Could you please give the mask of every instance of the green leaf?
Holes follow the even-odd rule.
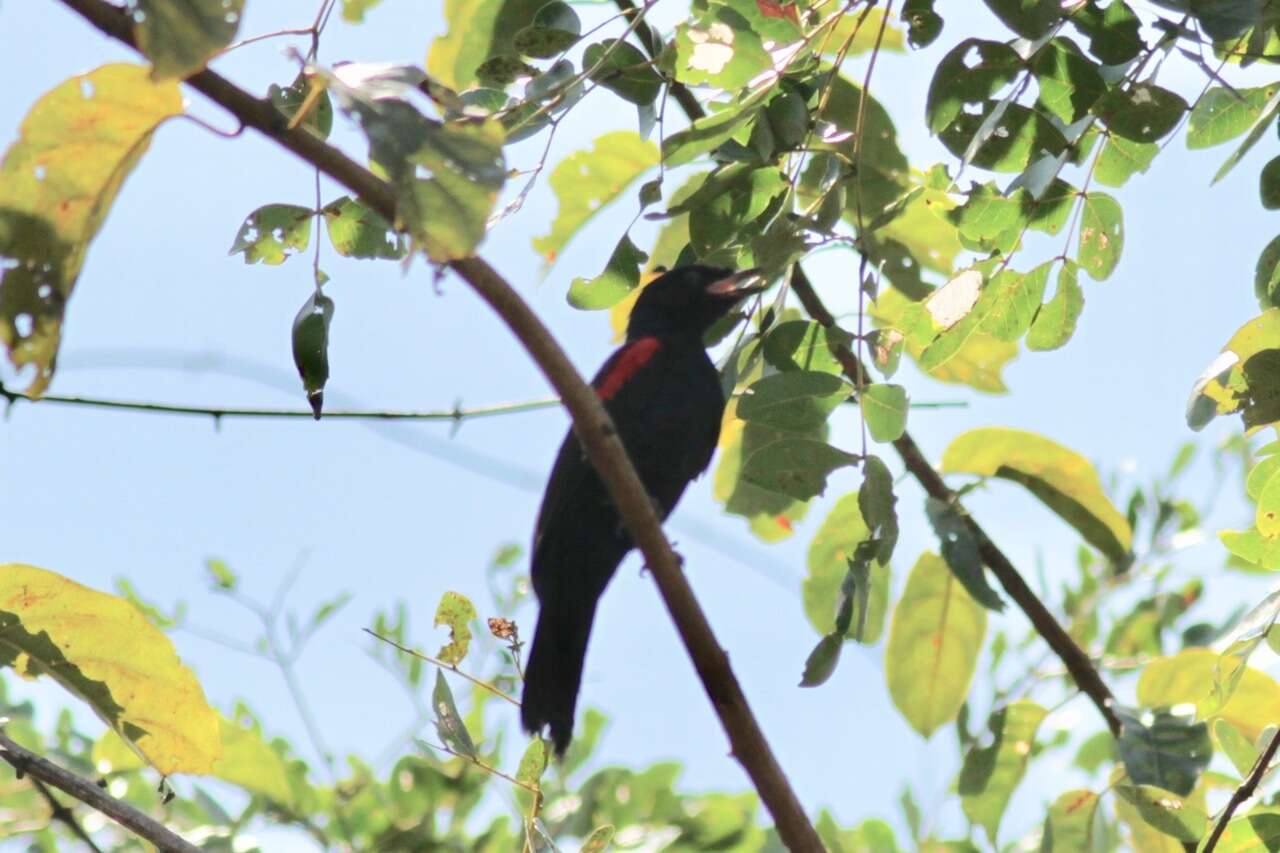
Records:
[[[785,176],[775,167],[758,168],[736,163],[712,173],[703,185],[678,208],[672,208],[672,213],[689,211],[689,231],[691,246],[701,258],[758,232],[758,228],[772,218],[765,211],[777,210],[776,204],[783,201],[788,190]]]
[[[276,265],[283,263],[286,258],[305,250],[309,244],[314,211],[302,206],[287,204],[267,204],[250,213],[240,228],[228,254],[243,253],[246,264],[261,263]]]
[[[988,100],[983,102],[979,113],[961,112],[949,126],[939,132],[939,138],[949,151],[978,167],[997,172],[1021,172],[1034,160],[1045,154],[1058,155],[1067,148],[1067,142],[1061,131],[1044,115],[1033,109],[1016,103]]]
[[[1017,701],[992,713],[988,721],[991,742],[985,746],[974,745],[965,755],[958,783],[964,813],[969,820],[983,827],[991,843],[995,845],[1000,823],[1012,794],[1024,776],[1038,727],[1048,713],[1046,709],[1031,701]]]
[[[1186,132],[1187,147],[1191,149],[1199,149],[1223,144],[1243,134],[1255,125],[1270,101],[1280,90],[1280,86],[1274,85],[1252,88],[1228,88],[1215,86],[1207,90],[1192,109]]]
[[[460,593],[448,591],[442,595],[434,617],[433,626],[448,626],[450,634],[450,642],[441,648],[436,656],[447,665],[455,666],[465,658],[472,636],[469,623],[477,617],[476,609],[470,600]]]
[[[831,81],[825,106],[814,118],[846,133],[848,138],[822,145],[841,155],[846,163],[859,162],[858,173],[843,180],[846,200],[845,218],[857,223],[859,203],[861,207],[861,217],[869,232],[873,230],[885,237],[894,236],[899,232],[888,233],[887,226],[870,227],[878,219],[886,216],[889,223],[907,213],[905,204],[899,213],[891,214],[912,187],[909,161],[898,144],[896,129],[888,110],[875,98],[865,94],[860,86],[840,75]],[[928,249],[917,256],[921,263],[937,264],[931,252],[944,252],[943,241],[932,241],[933,234],[918,235]],[[903,228],[909,232],[913,230],[912,224]],[[861,114],[862,125],[857,124]],[[860,137],[861,145],[855,143]]]
[[[1257,142],[1272,124],[1274,119],[1280,112],[1280,87],[1273,87],[1273,95],[1267,103],[1263,112],[1237,148],[1227,159],[1215,174],[1211,183],[1217,183],[1231,171]]]
[[[178,79],[187,77],[199,70],[235,37],[242,17],[244,0],[138,0],[135,31],[138,48],[153,63],[153,76],[157,79]]]
[[[1214,668],[1212,684],[1209,696],[1198,705],[1198,712],[1203,715],[1210,715],[1220,710],[1230,701],[1247,669],[1249,659],[1271,632],[1280,617],[1280,590],[1270,594],[1239,621],[1232,631],[1230,644],[1223,649]]]
[[[755,116],[763,106],[767,95],[772,91],[771,87],[761,87],[746,94],[735,102],[721,110],[694,121],[689,128],[677,132],[665,138],[662,144],[662,155],[666,164],[673,167],[691,162],[701,155],[718,147],[732,137],[744,123]]]
[[[644,54],[637,48],[621,40],[607,39],[601,42],[589,45],[584,52],[583,65],[591,79],[628,101],[640,106],[654,103],[661,89],[662,79]]]
[[[1275,157],[1266,163],[1261,171],[1259,181],[1261,202],[1264,209],[1271,210],[1280,209],[1280,157]]]
[[[1103,186],[1120,187],[1135,174],[1146,172],[1160,148],[1158,144],[1147,142],[1136,142],[1117,135],[1108,134],[1094,169],[1094,179]]]
[[[1118,564],[1127,564],[1133,534],[1127,521],[1106,496],[1096,471],[1084,457],[1036,433],[1002,428],[983,428],[966,432],[954,440],[944,453],[940,471],[944,473],[967,473],[988,477],[998,477],[1020,483],[1080,533],[1083,538]]]
[[[349,196],[343,196],[322,208],[329,238],[335,249],[341,256],[363,259],[398,259],[404,257],[407,251],[404,238],[396,232],[384,218],[361,202]]]
[[[985,0],[986,5],[1005,25],[1022,37],[1033,40],[1044,36],[1063,15],[1063,7],[1055,0]]]
[[[1122,724],[1119,749],[1128,777],[1139,785],[1153,785],[1182,796],[1189,795],[1212,757],[1212,746],[1206,724],[1186,715],[1176,715],[1167,709],[1139,712],[1117,706],[1117,712]]]
[[[327,139],[332,129],[334,111],[331,98],[322,86],[316,86],[318,92],[313,96],[313,84],[311,78],[301,71],[291,84],[285,88],[273,83],[268,89],[268,100],[287,118],[292,120],[301,108],[312,100],[307,112],[300,125],[311,130],[322,139]]]
[[[342,0],[342,14],[343,20],[353,23],[362,23],[366,12],[370,9],[379,4],[382,0]]]
[[[1184,99],[1164,88],[1148,83],[1137,83],[1126,89],[1112,89],[1099,99],[1092,111],[1103,119],[1111,133],[1136,142],[1153,143],[1171,133],[1189,107]]]
[[[1146,45],[1140,34],[1141,23],[1130,7],[1122,0],[1114,0],[1103,9],[1099,9],[1097,5],[1089,4],[1077,8],[1071,16],[1073,23],[1090,38],[1090,52],[1106,65],[1120,65],[1136,57]]]
[[[205,570],[214,587],[224,590],[234,590],[238,584],[238,577],[226,562],[222,560],[212,558],[205,561]]]
[[[1039,90],[1036,104],[1068,125],[1086,116],[1093,105],[1105,92],[1105,85],[1096,63],[1085,57],[1071,40],[1064,38],[1054,38],[1033,56],[1031,65]]]
[[[991,307],[981,319],[980,329],[1001,340],[1015,342],[1028,332],[1033,321],[1039,312],[1053,261],[1039,265],[1025,274],[1007,268],[1001,271],[988,286],[993,291],[991,297],[994,301]]]
[[[852,387],[834,374],[812,371],[793,371],[771,375],[756,381],[744,391],[737,407],[737,416],[748,422],[758,422],[775,429],[795,432],[815,429],[825,423],[836,408],[851,395]]]
[[[1219,719],[1214,721],[1212,728],[1213,737],[1221,751],[1227,756],[1242,778],[1252,770],[1260,753],[1257,747],[1235,726],[1226,720]]]
[[[896,546],[899,534],[898,521],[895,507],[897,500],[893,491],[893,477],[885,463],[877,456],[869,455],[863,459],[864,481],[859,493],[859,508],[873,538],[877,543],[876,559],[887,566]]]
[[[575,152],[559,164],[551,174],[550,183],[559,201],[559,210],[549,232],[533,241],[534,248],[549,263],[553,263],[571,238],[597,213],[622,194],[633,181],[658,162],[657,147],[630,131],[616,131],[597,138],[590,150]]]
[[[32,373],[26,393],[39,397],[53,377],[63,318],[91,240],[96,236],[119,190],[148,147],[153,132],[166,118],[183,113],[182,98],[175,82],[152,82],[144,66],[108,65],[64,81],[41,97],[24,117],[18,137],[0,161],[0,327],[0,336],[15,371]]]
[[[1180,841],[1195,843],[1203,837],[1208,827],[1208,818],[1204,811],[1175,794],[1152,785],[1116,785],[1115,793],[1134,806],[1144,821],[1157,830]]]
[[[559,0],[553,0],[541,7],[535,15],[532,23],[517,30],[512,39],[512,45],[520,53],[526,56],[545,59],[558,56],[576,43],[581,31],[581,24],[577,15],[569,5]]]
[[[435,724],[438,733],[444,745],[449,749],[462,756],[473,759],[477,757],[476,748],[455,704],[452,692],[441,670],[437,670],[435,684],[432,695],[432,705],[436,715]]]
[[[938,727],[955,718],[966,697],[982,646],[986,628],[986,611],[967,594],[938,555],[923,553],[909,575],[902,597],[894,611],[885,658],[886,677],[892,699],[913,729],[928,738]]]
[[[1256,295],[1263,309],[1280,306],[1280,237],[1276,237],[1269,242],[1260,255],[1255,268],[1254,286]]]
[[[742,462],[741,479],[767,489],[804,502],[825,492],[826,477],[836,469],[854,464],[858,461],[858,457],[840,450],[824,442],[806,438],[783,437],[756,450]]]
[[[304,303],[294,319],[291,338],[293,358],[315,419],[320,420],[323,404],[323,391],[329,376],[328,347],[330,325],[334,310],[334,301],[318,292],[313,292]]]
[[[769,330],[763,341],[762,352],[766,361],[778,370],[787,371],[818,371],[838,375],[842,373],[843,368],[835,353],[837,347],[842,346],[848,347],[852,342],[852,335],[836,326],[826,327],[812,321],[795,320],[780,323]]]
[[[728,412],[721,431],[719,460],[714,476],[714,496],[725,505],[725,511],[748,519],[753,534],[765,541],[776,541],[787,538],[794,532],[793,523],[805,516],[809,505],[807,500],[800,500],[746,481],[741,475],[743,461],[763,447],[791,434],[772,429],[759,423],[746,423],[735,416],[737,402],[735,398],[728,403]],[[820,441],[826,438],[826,426],[808,433],[807,437]]]
[[[1118,263],[1123,246],[1123,220],[1121,206],[1112,196],[1100,192],[1089,192],[1084,197],[1077,256],[1078,265],[1095,280],[1102,281],[1110,276]]]
[[[966,104],[984,101],[997,93],[1014,80],[1023,67],[1021,59],[1012,48],[1001,42],[976,39],[967,39],[948,52],[940,61],[931,81],[926,102],[926,118],[930,132],[937,134],[953,124],[960,116]]]
[[[762,71],[772,68],[772,59],[747,20],[735,10],[717,3],[710,3],[705,14],[677,27],[675,41],[675,57],[676,79],[683,84],[697,86],[709,84],[724,90],[734,90],[745,86]]]
[[[536,738],[531,741],[523,754],[519,763],[515,778],[522,783],[536,788],[540,786],[540,782],[548,763],[549,756],[546,747],[546,743],[540,738]]]
[[[1099,816],[1099,796],[1088,789],[1073,789],[1060,794],[1050,808],[1043,829],[1040,853],[1102,853],[1106,848],[1106,842],[1096,837],[1095,819]]]
[[[859,397],[864,419],[871,437],[878,442],[891,442],[901,437],[905,430],[908,406],[908,398],[905,388],[899,385],[875,383],[865,387]]]
[[[829,634],[822,638],[807,657],[799,687],[814,687],[825,683],[833,673],[838,662],[844,639],[840,634]]]
[[[815,534],[807,553],[807,574],[802,585],[802,601],[806,617],[817,633],[825,635],[833,632],[845,597],[842,591],[850,572],[850,563],[859,552],[859,547],[871,539],[871,533],[863,519],[860,508],[860,491],[844,496],[836,503]],[[856,620],[851,620],[845,637],[869,645],[878,642],[882,634],[888,603],[890,573],[887,565],[874,560],[870,565],[866,615],[860,637],[853,633],[857,627]]]
[[[902,8],[901,17],[909,26],[907,38],[913,48],[920,49],[928,46],[934,42],[941,33],[944,21],[934,10],[934,0],[906,0]]]
[[[942,555],[949,569],[962,584],[975,601],[987,608],[1000,612],[1005,606],[1003,601],[987,580],[976,537],[956,505],[930,497],[926,501],[926,511],[929,521],[940,541]]]
[[[462,90],[477,81],[477,69],[491,57],[515,53],[514,35],[535,16],[547,0],[444,0],[444,16],[449,26],[448,33],[433,40],[428,54],[427,69],[430,75],[455,90]]]
[[[611,255],[605,269],[595,279],[575,278],[571,284],[567,297],[570,306],[582,310],[600,310],[612,307],[628,296],[640,283],[640,267],[648,256],[636,247],[628,233],[624,235]]]

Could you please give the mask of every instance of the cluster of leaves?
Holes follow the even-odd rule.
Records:
[[[954,722],[965,758],[956,785],[965,815],[996,845],[1008,800],[1034,760],[1071,740],[1039,736],[1058,677],[1039,673],[1002,629],[989,638],[988,614],[1006,603],[987,578],[980,544],[959,502],[928,498],[922,508],[940,542],[917,556],[895,603],[890,575],[899,532],[893,472],[877,450],[904,441],[910,394],[893,380],[904,352],[930,378],[999,393],[1002,367],[1020,351],[1054,351],[1070,341],[1085,305],[1080,275],[1102,282],[1118,272],[1124,240],[1122,207],[1108,191],[1143,173],[1182,127],[1192,150],[1240,140],[1217,174],[1225,175],[1279,122],[1280,85],[1234,88],[1220,74],[1229,65],[1277,61],[1280,33],[1271,3],[1160,3],[1176,15],[1137,13],[1127,1],[986,0],[1012,38],[961,37],[939,61],[925,101],[925,122],[955,160],[917,168],[900,148],[889,109],[871,95],[873,62],[860,84],[843,73],[846,58],[925,46],[944,34],[931,0],[908,0],[900,10],[837,0],[698,0],[669,34],[634,9],[587,30],[573,7],[557,0],[447,0],[448,32],[430,46],[426,67],[308,63],[266,94],[285,122],[327,140],[337,106],[366,134],[370,164],[395,192],[397,217],[388,223],[357,199],[266,204],[248,215],[231,248],[248,262],[276,264],[306,249],[321,218],[339,255],[395,261],[417,252],[439,265],[470,257],[545,169],[545,153],[524,190],[509,192],[507,145],[554,132],[576,105],[610,94],[636,109],[638,130],[610,131],[549,170],[559,214],[532,247],[550,265],[605,206],[633,197],[636,214],[664,224],[647,252],[626,229],[600,275],[574,279],[566,298],[580,310],[609,310],[616,329],[652,269],[696,261],[789,276],[811,252],[829,247],[856,253],[857,332],[805,318],[782,287],[726,349],[724,384],[730,390],[715,495],[765,541],[789,537],[836,469],[861,467],[860,488],[839,498],[811,541],[802,605],[820,639],[802,669],[802,685],[819,686],[833,673],[845,642],[885,643],[885,677],[895,706],[922,737]],[[1200,588],[1179,575],[1172,555],[1204,511],[1171,495],[1187,458],[1120,510],[1085,457],[1041,435],[993,427],[954,438],[939,471],[977,489],[993,479],[1016,482],[1080,535],[1079,579],[1061,591],[1072,637],[1119,681],[1136,671],[1135,707],[1117,709],[1120,732],[1080,744],[1074,763],[1093,777],[1109,767],[1102,788],[1061,793],[1038,834],[1042,849],[1105,849],[1123,834],[1143,851],[1200,841],[1207,834],[1209,792],[1236,786],[1273,735],[1280,685],[1248,661],[1272,637],[1278,606],[1271,596],[1237,621],[1185,625]],[[182,111],[176,80],[202,67],[235,38],[243,2],[138,3],[137,40],[152,67],[110,65],[65,82],[36,103],[0,167],[0,332],[14,366],[35,365],[31,394],[41,394],[53,375],[64,307],[104,214],[159,123]],[[196,706],[179,746],[106,675],[68,658],[56,622],[0,589],[0,662],[54,675],[93,705],[120,738],[160,772],[210,773],[249,792],[252,802],[318,833],[368,831],[361,843],[460,832],[503,753],[500,736],[485,734],[483,689],[465,718],[440,672],[429,705],[450,759],[419,757],[383,782],[367,767],[327,788],[297,775],[289,753],[264,744],[254,726],[217,716],[163,643],[171,686]],[[768,849],[750,797],[687,800],[669,793],[674,770],[602,771],[579,787],[580,805],[544,777],[545,752],[536,740],[510,779],[526,795],[518,831],[503,817],[475,841],[597,836],[611,822],[618,838]],[[1248,431],[1280,422],[1280,237],[1262,250],[1253,285],[1265,312],[1242,327],[1195,385],[1187,414],[1194,429],[1220,414],[1240,413]],[[1251,458],[1245,488],[1257,507],[1253,528],[1219,534],[1237,568],[1280,569],[1280,443]],[[294,354],[306,394],[320,416],[334,303],[317,264],[312,289],[293,323]],[[252,737],[255,755],[275,755],[287,784],[265,794],[218,770]],[[1258,804],[1228,825],[1231,844],[1275,844],[1275,809]],[[1169,56],[1181,56],[1207,71],[1204,91],[1179,94],[1158,82]],[[438,656],[452,667],[466,659],[470,605],[453,599],[437,618],[454,626],[454,643]],[[20,566],[14,573],[126,620],[133,618],[58,577]],[[820,828],[832,847],[895,846],[877,823],[843,834],[828,820]],[[858,406],[861,437],[832,443],[831,416],[850,400]],[[1262,206],[1280,207],[1280,157],[1260,171]],[[984,703],[969,693],[985,654],[993,682],[1016,678]],[[404,805],[404,820],[387,813],[370,825],[355,819],[364,802]],[[420,658],[393,656],[412,691],[426,690]],[[668,133],[668,99],[687,110],[688,124]],[[969,732],[970,705],[986,708],[986,734]],[[357,22],[374,0],[345,0],[344,17]],[[1213,754],[1225,756],[1235,773],[1208,770]],[[380,625],[403,645],[404,620]],[[446,831],[434,826],[437,809],[453,815]],[[918,846],[936,843],[913,825]]]

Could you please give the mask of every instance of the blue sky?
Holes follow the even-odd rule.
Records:
[[[421,645],[438,645],[429,621],[442,591],[463,591],[490,615],[484,569],[499,545],[528,541],[542,483],[568,421],[558,409],[465,423],[453,438],[444,424],[366,426],[339,422],[205,421],[23,404],[0,423],[3,559],[34,563],[103,590],[125,575],[152,601],[188,600],[193,622],[247,638],[257,629],[247,614],[206,590],[202,561],[216,555],[238,570],[249,593],[266,599],[295,560],[306,559],[291,601],[303,615],[345,589],[356,597],[316,640],[300,671],[327,739],[338,750],[374,755],[412,714],[394,682],[362,651],[373,610],[407,600]],[[201,404],[303,406],[289,352],[289,324],[312,286],[306,258],[275,267],[248,266],[226,252],[246,212],[268,202],[311,203],[313,174],[285,153],[250,132],[230,142],[181,119],[163,126],[95,241],[69,308],[55,392]],[[1177,446],[1190,436],[1181,416],[1191,382],[1236,328],[1258,312],[1252,292],[1253,262],[1276,228],[1257,200],[1256,172],[1277,147],[1270,133],[1230,177],[1210,190],[1208,181],[1230,148],[1191,153],[1176,138],[1148,172],[1117,193],[1125,209],[1125,250],[1118,272],[1104,284],[1088,281],[1080,329],[1065,350],[1022,356],[1006,370],[1008,396],[981,396],[904,372],[914,400],[968,400],[967,409],[914,410],[908,427],[933,459],[965,428],[996,424],[1038,431],[1141,481],[1163,471]],[[832,681],[814,691],[794,687],[815,635],[804,620],[798,595],[808,541],[833,501],[858,485],[857,473],[840,472],[791,540],[774,546],[756,542],[740,519],[720,514],[705,477],[692,488],[669,526],[697,592],[804,803],[833,809],[843,823],[894,814],[901,781],[913,781],[926,811],[944,798],[955,766],[955,746],[947,730],[922,743],[888,703],[881,648],[849,649]],[[423,409],[541,397],[550,389],[511,336],[464,284],[448,275],[435,287],[425,266],[345,261],[326,246],[322,258],[335,302],[328,404]],[[661,759],[680,759],[689,789],[740,789],[746,786],[651,584],[632,557],[618,574],[599,612],[580,706],[597,705],[613,716],[599,759],[633,766]],[[611,349],[606,317],[572,310],[563,299],[570,278],[598,272],[635,209],[630,196],[600,216],[544,276],[530,244],[554,216],[555,201],[545,184],[483,244],[482,252],[536,308],[587,375]],[[8,145],[30,103],[64,78],[105,62],[134,60],[58,4],[1,4],[0,144]],[[1028,576],[1057,579],[1072,568],[1076,543],[1067,527],[1013,486],[997,486],[971,497],[971,510]],[[913,164],[950,161],[923,129],[923,101],[931,67],[964,33],[1006,38],[998,24],[950,16],[940,41],[921,55],[885,56],[871,88],[889,107]],[[184,633],[174,639],[217,705],[245,699],[273,730],[303,743],[301,725],[273,669]],[[417,62],[443,26],[437,5],[387,1],[354,28],[335,18],[322,43],[321,59]],[[605,131],[634,126],[634,115],[601,91],[568,119],[552,147],[552,164]],[[220,59],[218,68],[253,92],[291,80],[296,71],[278,39]],[[904,530],[894,563],[895,591],[920,550],[937,547],[923,520],[921,491],[908,481],[898,487]],[[856,260],[827,252],[807,266],[841,311],[853,307]],[[250,3],[242,35],[309,24],[314,3]],[[1039,821],[1035,803],[1062,789],[1054,775],[1033,771],[1007,838]],[[1257,581],[1215,585],[1206,619],[1263,597]],[[1161,82],[1193,96],[1203,82],[1196,70],[1171,61]],[[1217,573],[1224,554],[1212,543],[1187,557],[1188,570]],[[192,111],[219,128],[233,128],[230,118],[190,92]],[[1050,720],[1067,726],[1097,722],[1079,700]],[[856,450],[856,416],[834,421],[833,442]],[[541,151],[542,138],[514,147],[509,162],[527,168]],[[361,156],[359,139],[341,118],[334,140]],[[1022,616],[1012,612],[991,622],[1024,631]],[[1213,423],[1207,441],[1233,432],[1238,423]],[[643,222],[633,235],[642,247],[655,228]],[[55,690],[35,688],[42,700],[61,701]],[[326,183],[325,201],[344,192]]]

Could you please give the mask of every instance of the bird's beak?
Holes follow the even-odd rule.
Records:
[[[739,298],[759,292],[765,289],[768,283],[758,268],[754,268],[737,272],[716,281],[707,286],[706,292],[711,295],[721,297]]]

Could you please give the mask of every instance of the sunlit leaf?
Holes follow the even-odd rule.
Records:
[[[807,574],[802,586],[802,598],[806,618],[819,634],[828,634],[832,632],[841,602],[841,590],[858,546],[871,538],[871,533],[863,519],[859,506],[859,493],[855,492],[844,496],[836,503],[815,534],[807,553]],[[869,645],[878,642],[882,634],[888,603],[890,573],[886,564],[871,561],[866,614],[860,639],[852,635],[856,620],[850,623],[848,637]]]
[[[1227,756],[1243,779],[1252,770],[1260,753],[1256,746],[1235,725],[1224,719],[1216,719],[1212,727],[1213,737],[1219,749]]]
[[[235,37],[242,15],[245,0],[138,0],[134,30],[139,50],[152,61],[154,76],[158,79],[184,78],[199,70]]]
[[[1241,413],[1246,428],[1250,429],[1280,420],[1280,375],[1275,372],[1277,356],[1280,351],[1280,308],[1271,308],[1238,329],[1218,356],[1195,382],[1188,404],[1187,422],[1194,429],[1200,429],[1218,414]]]
[[[970,597],[937,555],[926,552],[919,559],[911,571],[901,598],[894,610],[885,657],[886,677],[894,704],[918,733],[927,737],[943,724],[955,718],[966,697],[982,646],[986,628],[986,611]]]
[[[764,358],[777,369],[787,371],[817,371],[841,375],[843,368],[835,353],[836,347],[842,345],[848,347],[852,342],[852,335],[836,327],[824,327],[816,322],[800,320],[795,320],[776,324],[765,336],[762,350]]]
[[[1074,333],[1078,318],[1083,309],[1084,301],[1083,291],[1078,282],[1077,265],[1071,261],[1064,261],[1058,274],[1056,290],[1051,300],[1043,304],[1036,313],[1026,337],[1027,348],[1036,352],[1056,349],[1064,345]]]
[[[958,787],[964,813],[969,820],[983,827],[990,841],[995,844],[1001,820],[1012,794],[1024,776],[1038,727],[1048,712],[1038,704],[1025,700],[1012,703],[992,713],[988,721],[991,743],[979,746],[975,745],[966,753],[959,776]]]
[[[873,439],[880,442],[890,442],[899,438],[905,430],[908,406],[908,399],[906,390],[903,386],[891,384],[875,383],[865,387],[859,396],[860,404],[868,431]]]
[[[1186,704],[1199,705],[1209,696],[1213,681],[1213,671],[1218,659],[1218,653],[1205,648],[1193,648],[1151,662],[1143,670],[1137,685],[1137,702],[1148,708],[1168,707]],[[1249,666],[1244,671],[1232,697],[1224,706],[1213,712],[1209,719],[1225,719],[1240,729],[1246,737],[1256,740],[1264,728],[1280,718],[1280,685],[1268,675]]]
[[[1105,846],[1097,843],[1095,821],[1098,815],[1099,797],[1094,792],[1084,789],[1075,789],[1061,793],[1051,806],[1044,825],[1040,853],[1103,853]]]
[[[967,432],[954,440],[944,453],[941,468],[944,473],[967,473],[990,477],[998,477],[1020,483],[1079,532],[1083,538],[1117,563],[1127,563],[1133,534],[1126,519],[1107,497],[1095,469],[1084,457],[1036,433],[1002,428],[984,428]]]
[[[209,773],[222,755],[218,715],[208,704],[196,676],[179,660],[172,642],[127,601],[83,586],[53,572],[23,564],[0,564],[0,666],[9,666],[26,676],[48,675],[91,707],[96,714],[136,749],[161,773]]]
[[[616,131],[597,138],[592,148],[571,154],[554,169],[549,180],[559,202],[559,210],[549,232],[533,241],[534,249],[549,262],[554,262],[570,239],[598,212],[621,195],[634,180],[658,162],[657,147],[630,131]]]
[[[1096,64],[1082,53],[1071,40],[1059,37],[1053,39],[1036,53],[1032,60],[1032,67],[1039,90],[1037,103],[1048,112],[1069,124],[1083,118],[1105,90],[1105,84]]]
[[[332,128],[334,111],[331,99],[328,93],[318,81],[314,82],[306,73],[299,73],[292,83],[285,88],[273,83],[268,90],[268,100],[288,118],[292,121],[300,110],[306,106],[306,114],[301,120],[301,125],[313,131],[322,139],[328,138]]]
[[[122,185],[148,147],[153,132],[162,121],[182,112],[182,100],[176,82],[152,82],[144,66],[108,65],[63,82],[40,98],[24,118],[18,139],[9,147],[0,166],[0,337],[16,370],[31,366],[34,372],[26,392],[39,397],[52,379],[59,345],[64,311],[81,270],[89,243],[95,237]]]
[[[435,627],[448,626],[451,641],[440,649],[436,656],[446,664],[455,666],[466,657],[472,635],[469,623],[477,617],[476,609],[470,600],[460,593],[449,591],[444,593],[438,605],[433,623]]]
[[[252,211],[240,228],[228,254],[243,253],[246,264],[261,263],[275,265],[283,263],[286,258],[305,250],[309,244],[314,211],[309,208],[290,204],[269,204]]]
[[[1115,789],[1116,794],[1134,806],[1142,818],[1155,829],[1182,842],[1197,842],[1206,833],[1208,818],[1204,811],[1171,792],[1152,785],[1118,785]]]
[[[403,257],[407,251],[404,238],[396,232],[383,217],[359,201],[348,196],[343,196],[322,208],[329,238],[335,249],[341,256],[365,259],[398,259]]]
[[[789,434],[756,423],[748,424],[735,416],[736,399],[729,402],[721,431],[719,460],[714,475],[714,493],[716,500],[725,504],[725,511],[748,518],[752,533],[766,541],[776,541],[789,537],[793,532],[793,524],[804,517],[809,505],[807,500],[798,500],[785,494],[751,483],[741,477],[742,463],[760,448]],[[826,437],[825,425],[820,429],[807,434],[818,441]]]
[[[1274,85],[1251,88],[1229,88],[1214,86],[1208,89],[1192,109],[1187,127],[1186,138],[1188,148],[1197,149],[1222,144],[1245,133],[1252,127],[1265,110],[1268,103],[1280,90],[1280,86]]]
[[[761,43],[760,37],[741,14],[728,6],[713,2],[706,5],[706,12],[677,28],[675,42],[676,80],[687,85],[710,84],[725,90],[734,90],[746,85],[763,70],[772,68],[772,59]]]
[[[1132,59],[1147,46],[1140,33],[1141,22],[1124,0],[1115,0],[1102,9],[1095,5],[1073,6],[1072,22],[1090,38],[1089,51],[1106,65],[1119,65]]]
[[[428,53],[427,70],[434,77],[456,90],[463,89],[477,80],[476,71],[480,65],[492,57],[515,52],[514,35],[533,18],[547,0],[444,0],[444,17],[449,27],[448,32],[434,40]]]
[[[1099,192],[1090,192],[1083,198],[1077,259],[1080,268],[1096,280],[1104,280],[1110,276],[1118,263],[1123,246],[1123,214],[1119,204],[1112,196]]]

